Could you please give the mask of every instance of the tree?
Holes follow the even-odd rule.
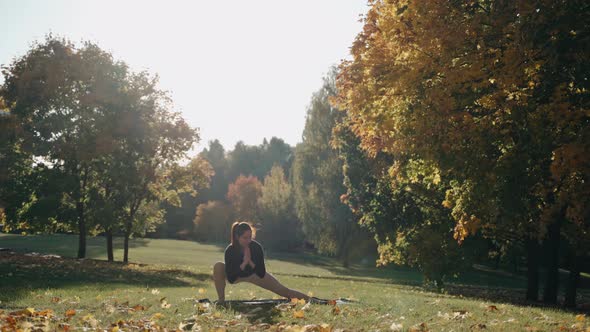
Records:
[[[341,115],[338,111],[330,105],[328,99],[336,94],[334,83],[336,73],[333,69],[325,79],[322,88],[313,95],[307,114],[302,143],[297,146],[292,170],[293,184],[297,217],[301,221],[306,240],[310,242],[322,253],[339,256],[344,266],[348,265],[353,241],[359,243],[365,240],[348,207],[340,201],[339,197],[347,190],[343,187],[342,163],[339,159],[338,154],[330,145],[333,129]]]
[[[146,221],[145,212],[150,210],[159,216],[163,211],[150,208],[151,204],[165,201],[176,205],[180,204],[179,194],[183,192],[196,193],[195,188],[204,187],[211,175],[208,163],[200,158],[193,159],[186,168],[177,163],[186,157],[186,153],[198,139],[196,131],[187,124],[178,113],[170,111],[170,105],[166,95],[156,88],[158,78],[150,78],[146,73],[141,73],[132,80],[133,84],[129,89],[132,107],[123,115],[134,120],[132,125],[118,141],[117,149],[113,153],[115,162],[109,164],[109,173],[117,175],[115,183],[117,193],[114,197],[118,202],[122,217],[124,240],[124,262],[128,262],[128,244],[130,236],[137,232],[135,225]],[[149,220],[160,222],[162,218],[153,218]],[[153,229],[148,225],[147,229]]]
[[[226,157],[226,153],[224,148],[218,140],[209,141],[209,149],[206,148],[198,155],[202,158],[208,161],[211,165],[215,173],[211,179],[211,187],[203,191],[199,198],[203,201],[214,200],[225,200],[229,183],[228,174],[228,161]]]
[[[247,176],[240,175],[235,181],[228,186],[227,198],[233,209],[235,217],[240,220],[246,221],[257,222],[259,219],[258,206],[258,201],[262,193],[262,185],[256,177],[252,176]]]
[[[194,221],[195,227],[195,236],[200,241],[216,242],[218,243],[230,241],[231,225],[233,222],[233,213],[231,205],[222,201],[209,201],[209,202],[201,204],[197,207]]]
[[[401,1],[374,1],[364,21],[364,27],[352,46],[353,60],[342,63],[338,81],[339,97],[334,103],[348,112],[347,122],[365,150],[372,156],[382,151],[395,157],[390,169],[396,181],[410,162],[418,161],[431,165],[448,187],[446,197],[441,203],[449,209],[455,222],[454,235],[459,242],[479,231],[489,238],[500,238],[510,234],[527,241],[529,270],[527,298],[536,300],[538,291],[536,271],[538,241],[543,238],[553,253],[549,261],[545,300],[555,303],[557,262],[560,234],[565,236],[563,224],[575,225],[577,235],[588,226],[565,214],[572,201],[559,203],[555,193],[566,187],[569,176],[555,179],[551,170],[558,167],[560,153],[573,145],[575,151],[583,146],[579,139],[587,136],[588,116],[588,64],[583,60],[588,51],[588,44],[581,41],[588,37],[588,5],[581,1],[485,1],[457,2],[435,1],[424,3]],[[567,154],[566,159],[573,158],[574,154]]]
[[[276,164],[264,179],[264,183],[261,188],[261,196],[258,201],[260,214],[261,226],[257,231],[257,238],[264,240],[265,247],[284,251],[291,250],[301,244],[302,238],[299,222],[295,215],[292,187],[286,178],[282,167]]]
[[[127,73],[126,65],[113,61],[111,55],[103,51],[94,44],[86,43],[80,48],[76,49],[72,43],[49,36],[42,44],[37,44],[24,56],[15,60],[12,64],[3,70],[5,81],[1,91],[2,97],[22,131],[18,142],[19,148],[48,166],[43,171],[47,179],[61,190],[63,197],[58,197],[59,204],[62,209],[71,209],[76,213],[62,213],[60,222],[77,226],[79,237],[78,257],[85,257],[87,226],[88,198],[97,169],[97,159],[109,152],[108,148],[110,137],[103,134],[113,122],[108,123],[103,120],[111,117],[120,105],[118,90],[121,86]],[[28,206],[47,201],[42,197],[32,195]],[[55,215],[44,219],[48,221],[55,220]]]
[[[249,146],[240,141],[235,145],[234,150],[230,151],[228,155],[228,168],[227,175],[229,182],[233,181],[240,175],[251,175],[256,176],[259,180],[263,180],[265,176],[269,173],[272,167],[276,164],[280,165],[287,172],[290,167],[293,160],[293,149],[280,138],[272,137],[269,143],[265,138],[261,145],[257,146]]]

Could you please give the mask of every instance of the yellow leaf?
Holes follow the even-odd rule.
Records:
[[[328,324],[324,323],[320,325],[320,332],[330,332],[332,331],[332,327]]]
[[[305,316],[304,311],[300,310],[293,312],[293,317],[296,318],[304,318]]]
[[[114,326],[111,330],[111,332],[118,332],[119,331],[119,327],[118,326]]]
[[[164,315],[158,312],[159,313],[155,313],[154,316],[153,314],[151,319],[153,320],[155,319],[159,319],[163,317],[164,317]]]
[[[580,315],[576,315],[576,321],[581,322],[585,321],[585,314],[578,314]]]
[[[205,289],[201,288],[200,287],[198,291],[200,295],[201,294],[204,294],[205,293]]]

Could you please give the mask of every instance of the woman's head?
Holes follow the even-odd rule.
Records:
[[[256,231],[255,227],[251,224],[247,222],[241,222],[237,221],[232,224],[231,231],[231,242],[234,247],[247,247],[255,236]]]

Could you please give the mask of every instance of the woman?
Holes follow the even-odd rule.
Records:
[[[225,301],[225,293],[226,279],[232,284],[242,282],[249,282],[287,298],[293,298],[309,300],[310,297],[300,292],[288,288],[279,283],[277,279],[266,271],[262,246],[258,242],[253,240],[255,233],[255,228],[250,224],[246,222],[234,222],[231,228],[231,242],[225,250],[225,263],[218,262],[214,265],[213,274],[215,285],[218,295],[218,303],[222,305]]]

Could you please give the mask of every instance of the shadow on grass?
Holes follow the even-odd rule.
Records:
[[[45,234],[41,235],[28,235],[24,236],[18,235],[3,235],[0,247],[5,248],[9,248],[15,252],[24,253],[38,251],[41,247],[43,253],[49,253],[59,255],[65,257],[76,257],[78,248],[78,236],[70,234]],[[101,236],[93,237],[87,236],[86,258],[106,257],[106,237]],[[149,246],[150,239],[134,238],[129,241],[129,249]],[[115,237],[113,243],[114,248],[123,248],[123,238],[119,237]]]
[[[81,260],[69,258],[61,258],[49,256],[35,256],[6,252],[0,252],[0,274],[2,281],[0,285],[0,300],[3,305],[8,305],[13,301],[17,300],[29,292],[39,289],[58,288],[96,284],[107,287],[111,285],[129,285],[149,287],[197,287],[205,285],[211,277],[209,274],[197,273],[181,269],[156,267],[143,264],[128,264],[88,259]]]

